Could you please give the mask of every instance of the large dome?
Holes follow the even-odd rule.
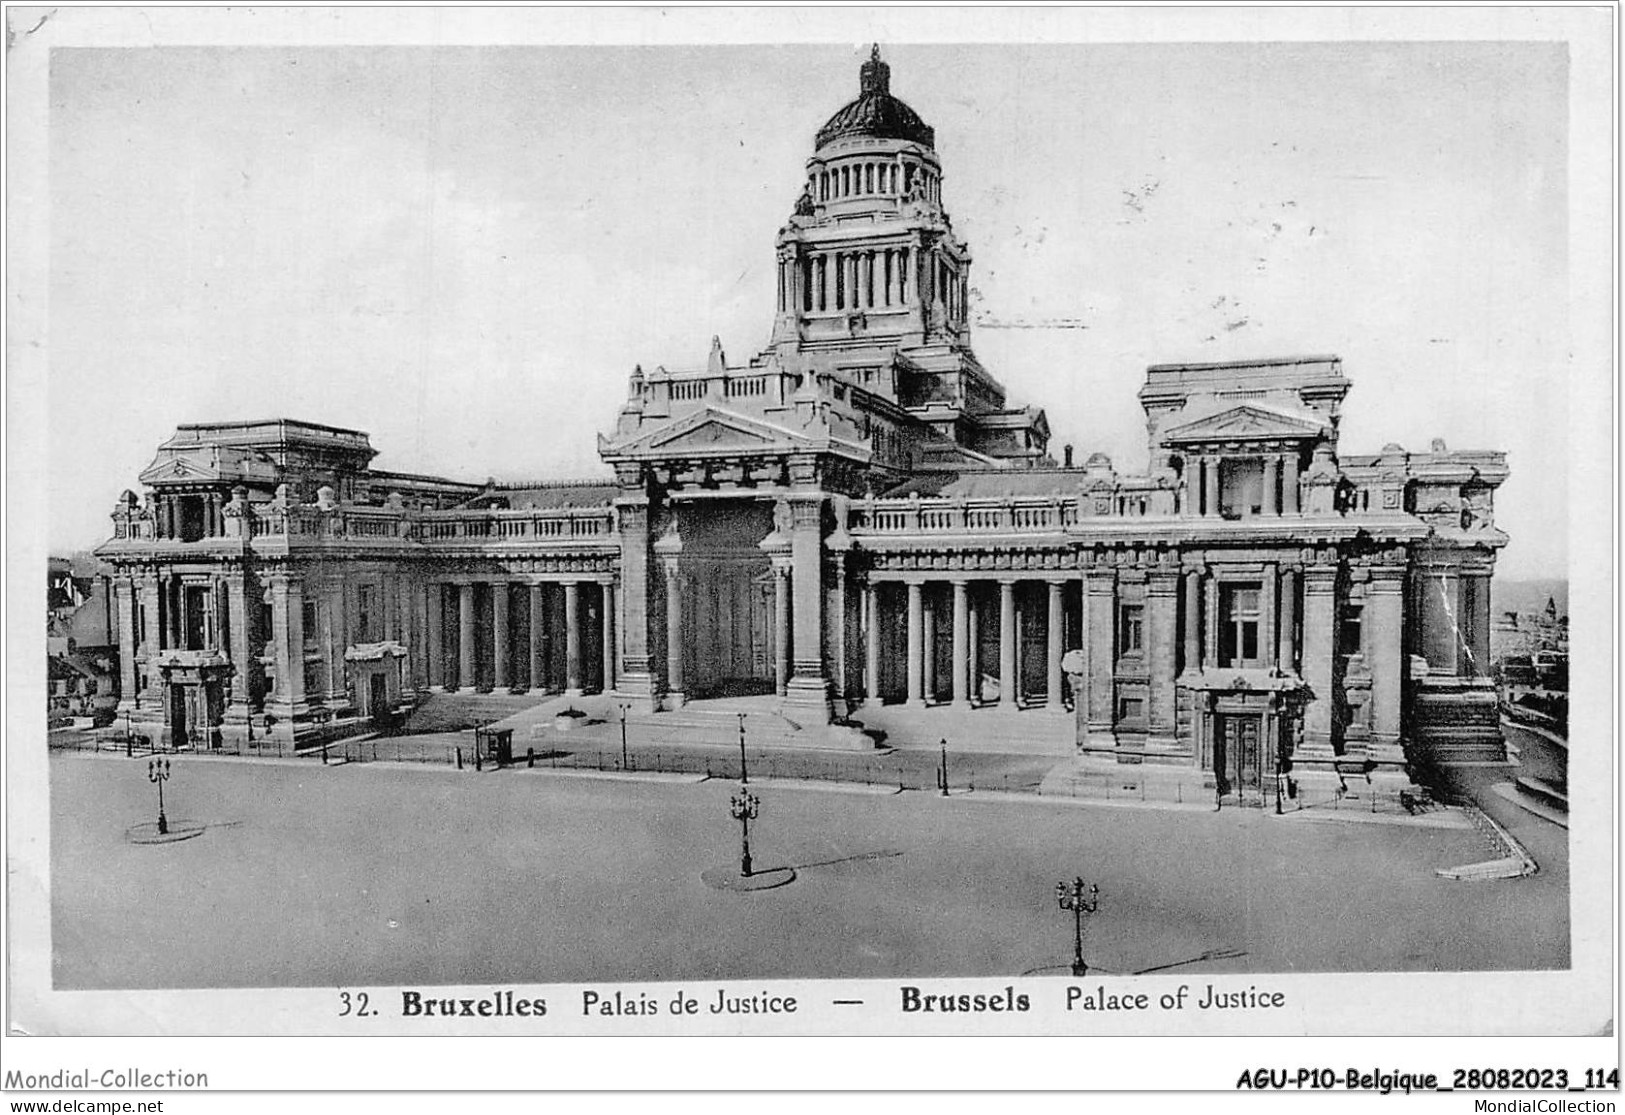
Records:
[[[934,147],[934,132],[912,108],[889,93],[889,66],[880,60],[878,45],[860,69],[860,96],[837,111],[817,133],[816,144],[818,149],[847,136],[863,136],[912,141],[927,147]]]

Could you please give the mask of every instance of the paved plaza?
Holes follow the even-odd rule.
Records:
[[[155,799],[143,761],[59,752],[51,757],[54,982],[58,988],[293,986],[806,977],[1061,974],[1070,952],[1069,922],[1055,907],[1055,880],[1080,874],[1101,887],[1101,911],[1090,921],[1086,955],[1102,972],[1248,972],[1546,968],[1568,963],[1567,862],[1554,858],[1532,879],[1466,884],[1438,879],[1433,869],[1485,859],[1496,853],[1475,830],[1235,811],[1027,801],[1000,795],[907,793],[754,785],[762,806],[752,843],[758,867],[794,866],[796,882],[775,890],[740,895],[706,887],[701,871],[738,862],[738,828],[727,813],[734,782],[657,781],[521,770],[471,771],[374,763],[324,768],[310,761],[176,760],[167,800],[171,820],[207,823],[201,838],[160,846],[130,844],[126,830],[153,819]]]

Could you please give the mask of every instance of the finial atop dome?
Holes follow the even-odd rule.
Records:
[[[882,61],[878,43],[873,43],[870,58],[860,67],[860,94],[889,94],[889,65]]]

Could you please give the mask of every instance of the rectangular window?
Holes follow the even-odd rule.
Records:
[[[367,584],[357,585],[357,621],[358,629],[353,641],[363,643],[373,641],[373,623],[376,606],[376,586]]]
[[[1220,587],[1219,660],[1221,667],[1239,667],[1260,665],[1259,645],[1260,639],[1260,587],[1256,585],[1226,585]]]
[[[1119,621],[1119,656],[1143,652],[1143,628],[1144,606],[1140,604],[1124,604],[1120,606]]]
[[[1145,702],[1143,698],[1137,697],[1120,697],[1118,701],[1117,720],[1121,722],[1129,722],[1143,719],[1145,714]]]
[[[1363,617],[1363,605],[1358,603],[1349,603],[1344,606],[1339,627],[1338,642],[1338,653],[1345,656],[1363,653],[1362,631]]]
[[[309,642],[319,639],[319,621],[317,603],[313,600],[302,601],[301,613],[304,639]]]

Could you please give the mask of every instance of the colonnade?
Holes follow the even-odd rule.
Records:
[[[489,646],[490,684],[498,690],[517,686],[546,690],[557,672],[549,668],[557,654],[556,637],[563,634],[563,689],[566,695],[580,695],[588,688],[613,689],[615,682],[615,586],[609,581],[570,580],[550,581],[465,580],[430,583],[426,620],[428,685],[438,688],[452,683],[466,687],[477,684],[486,658],[479,653],[482,646]],[[475,592],[482,583],[490,593],[489,635],[482,639]],[[525,588],[528,620],[521,628],[516,624],[513,589]],[[550,622],[549,592],[553,585],[562,596],[562,625]],[[595,635],[603,645],[594,657],[586,649]],[[455,636],[446,630],[447,611],[454,611]],[[454,662],[449,649],[454,641],[456,654]],[[589,621],[595,610],[598,622]]]
[[[1261,461],[1263,466],[1261,504],[1261,513],[1266,516],[1295,515],[1300,511],[1301,470],[1298,456],[1294,453],[1274,453],[1244,457],[1224,456],[1216,454],[1192,455],[1186,459],[1191,480],[1186,489],[1190,494],[1190,513],[1206,517],[1218,517],[1221,513],[1221,470],[1224,461]]]
[[[227,497],[218,492],[168,493],[152,496],[153,533],[158,540],[189,541],[210,537],[223,537],[226,533],[223,513]],[[193,507],[197,516],[196,533],[185,529],[185,509],[189,506]]]
[[[802,312],[882,309],[910,305],[914,299],[912,269],[917,253],[908,246],[900,246],[811,253],[781,264],[781,310],[797,304]]]
[[[845,162],[838,166],[827,167],[812,173],[808,183],[808,194],[821,202],[837,201],[864,196],[892,196],[906,194],[917,178],[923,180],[922,195],[933,202],[940,201],[940,177],[925,167],[906,165],[894,160],[883,161],[866,160]]]
[[[864,691],[872,702],[882,691],[882,584],[901,584],[906,595],[904,629],[905,657],[905,702],[921,708],[942,688],[935,674],[938,645],[943,638],[939,623],[948,627],[950,644],[948,689],[954,706],[969,708],[979,699],[981,624],[996,623],[998,632],[998,708],[1019,709],[1027,695],[1022,693],[1017,586],[1029,579],[1010,577],[979,579],[964,577],[941,582],[922,579],[871,580],[864,589],[861,606],[865,648]],[[1065,708],[1061,660],[1066,650],[1065,578],[1045,579],[1045,684],[1042,704],[1056,711]],[[973,585],[997,584],[997,605],[989,616],[972,601]],[[947,584],[952,601],[942,617],[927,599],[929,585]]]

